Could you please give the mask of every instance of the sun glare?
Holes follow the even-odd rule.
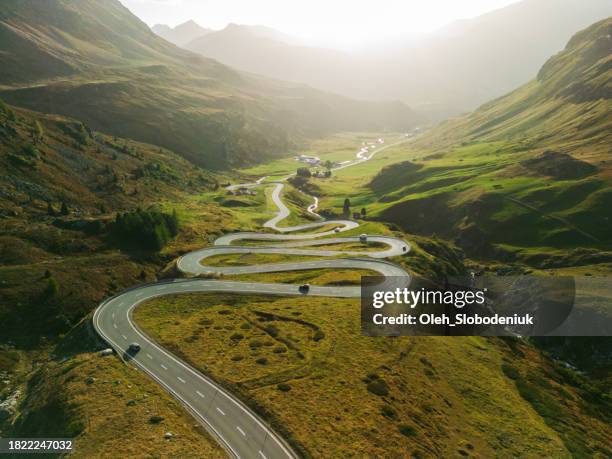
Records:
[[[455,20],[472,17],[507,5],[517,0],[427,0],[380,0],[376,2],[368,1],[330,0],[312,0],[305,2],[274,0],[261,0],[257,2],[245,0],[122,0],[124,4],[150,25],[162,23],[174,26],[191,19],[205,27],[221,29],[231,22],[251,25],[262,24],[316,44],[347,47],[396,38],[409,37],[433,31]]]

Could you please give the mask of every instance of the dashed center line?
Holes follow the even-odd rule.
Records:
[[[161,364],[161,366],[164,370],[168,370],[168,369],[165,365]]]
[[[115,322],[113,325],[113,326],[116,330],[118,328]]]
[[[260,449],[259,454],[262,458],[263,459],[267,459],[267,458],[264,453],[263,453]]]
[[[183,378],[179,377],[176,378],[182,383],[185,384],[186,382]]]
[[[236,426],[236,428],[242,435],[246,437],[246,434],[243,429],[240,428],[240,426]]]
[[[220,414],[224,416],[225,414],[218,406],[216,409]]]
[[[151,361],[153,358],[150,354],[146,354],[146,355]]]
[[[196,391],[197,395],[201,397],[201,398],[205,398],[204,394],[199,391]]]
[[[128,339],[126,335],[122,335],[123,339],[126,340]]]

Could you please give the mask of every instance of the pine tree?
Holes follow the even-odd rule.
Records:
[[[66,216],[70,214],[68,207],[65,202],[66,201],[62,201],[60,213],[62,214],[60,215]]]
[[[343,212],[345,215],[349,215],[350,213],[350,205],[351,207],[350,201],[347,197],[344,201],[343,208]]]

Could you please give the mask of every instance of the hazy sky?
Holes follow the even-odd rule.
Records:
[[[287,33],[320,43],[327,43],[331,45],[346,46],[396,37],[413,35],[434,30],[456,19],[473,17],[515,2],[516,0],[298,0],[121,0],[130,10],[150,25],[161,23],[173,26],[192,19],[205,27],[221,29],[231,22],[242,24],[257,24],[269,26]]]

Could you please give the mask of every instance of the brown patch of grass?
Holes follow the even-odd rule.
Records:
[[[37,371],[30,380],[29,388],[15,434],[58,435],[66,434],[77,435],[74,457],[194,457],[194,451],[198,452],[196,457],[217,458],[225,457],[224,452],[198,423],[186,412],[184,408],[154,382],[120,361],[117,357],[101,357],[95,354],[81,354],[62,363],[50,362]],[[173,439],[164,439],[165,432],[173,432]],[[161,420],[155,423],[149,421],[156,416]]]
[[[265,416],[274,425],[288,430],[290,436],[313,456],[346,457],[356,453],[371,457],[417,455],[453,456],[467,447],[472,455],[490,456],[496,454],[558,456],[568,455],[568,451],[558,432],[551,428],[524,398],[501,366],[509,358],[508,347],[500,340],[477,338],[371,338],[360,335],[359,301],[334,298],[277,298],[237,295],[212,295],[198,294],[156,299],[138,309],[135,316],[139,324],[160,342],[201,370],[228,387]],[[567,407],[559,399],[553,403],[562,418],[568,409],[594,429],[587,437],[599,448],[605,448],[607,425],[577,406]],[[515,357],[517,367],[536,375],[547,361],[531,347],[521,344],[529,350],[529,357]],[[376,380],[384,381],[385,391],[369,392],[368,384]],[[323,339],[314,340],[315,327],[323,333]],[[551,375],[542,375],[553,386],[558,384]],[[185,340],[191,334],[197,334],[198,340]],[[231,339],[236,332],[243,336],[240,340]],[[282,353],[274,352],[279,346],[288,349]],[[564,386],[565,390],[575,395],[575,389]],[[265,357],[266,365],[256,363]]]

